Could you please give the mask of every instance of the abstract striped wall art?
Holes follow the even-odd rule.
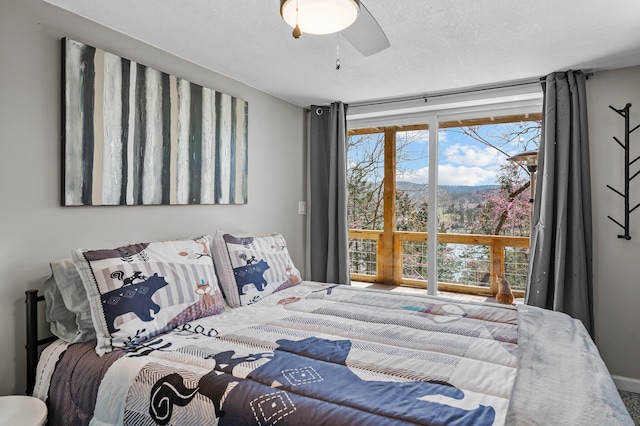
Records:
[[[245,101],[190,82],[79,42],[64,38],[63,43],[63,206],[108,205],[247,204],[248,125],[248,105]]]

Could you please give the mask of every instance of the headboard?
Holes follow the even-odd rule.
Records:
[[[38,337],[38,302],[43,302],[46,298],[38,294],[38,290],[28,290],[25,292],[26,314],[26,338],[27,366],[27,383],[26,394],[31,395],[35,385],[37,366],[39,355],[39,347],[57,340],[55,336],[50,336],[40,339]]]

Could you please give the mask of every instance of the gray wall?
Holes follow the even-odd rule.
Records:
[[[300,108],[82,19],[37,0],[1,0],[0,5],[0,329],[0,395],[25,392],[24,290],[38,288],[49,273],[48,261],[70,256],[70,250],[81,247],[97,248],[144,240],[189,237],[214,232],[219,229],[260,233],[280,232],[286,237],[295,265],[304,268],[305,236],[305,217],[297,214],[299,200],[305,200],[304,110]],[[61,37],[69,37],[194,82],[246,100],[249,105],[249,204],[241,206],[203,206],[60,207],[61,151],[61,54],[60,41]]]
[[[619,190],[624,189],[624,150],[611,138],[616,135],[619,140],[624,141],[624,120],[608,107],[623,108],[627,103],[631,103],[631,128],[640,124],[640,66],[622,69],[600,72],[587,80],[587,88],[593,201],[595,318],[596,322],[596,343],[612,375],[633,379],[616,380],[620,388],[625,383],[640,393],[640,303],[640,209],[631,213],[631,241],[616,238],[623,230],[608,219],[608,214],[622,223],[624,218],[623,199],[605,186],[610,185]],[[631,207],[640,203],[640,176],[631,182]],[[640,129],[631,134],[632,160],[640,155]],[[637,161],[631,168],[633,173],[640,169],[640,165]]]

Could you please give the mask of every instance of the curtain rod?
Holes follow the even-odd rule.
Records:
[[[506,88],[524,86],[534,84],[538,84],[546,80],[546,76],[545,76],[525,80],[515,81],[498,85],[463,89],[426,94],[397,98],[392,98],[375,100],[349,103],[345,104],[350,108],[354,108],[388,104],[418,100],[422,100],[426,103],[429,98],[433,98],[478,92]],[[592,71],[590,72],[583,72],[586,78],[593,77],[596,73]],[[307,113],[311,111],[310,107],[304,108]]]
[[[426,103],[429,98],[434,98],[461,94],[479,92],[498,89],[523,86],[539,83],[547,77],[540,77],[538,78],[509,83],[499,85],[464,89],[428,94],[417,95],[408,97],[388,99],[384,99],[368,101],[349,103],[349,108],[353,108],[378,105],[390,104],[394,103],[418,100],[423,99]]]

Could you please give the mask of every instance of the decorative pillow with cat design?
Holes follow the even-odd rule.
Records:
[[[135,350],[139,343],[153,336],[195,319],[206,316],[219,314],[224,311],[224,300],[219,289],[210,251],[210,236],[193,239],[133,244],[112,249],[94,250],[79,249],[71,253],[83,283],[91,308],[93,322],[97,338],[96,351],[100,356],[115,349]]]
[[[273,293],[295,285],[301,282],[300,273],[295,267],[289,255],[284,237],[279,234],[275,234],[264,236],[254,236],[225,233],[218,230],[213,241],[213,252],[214,260],[221,286],[228,304],[233,307],[244,306],[251,304]]]

